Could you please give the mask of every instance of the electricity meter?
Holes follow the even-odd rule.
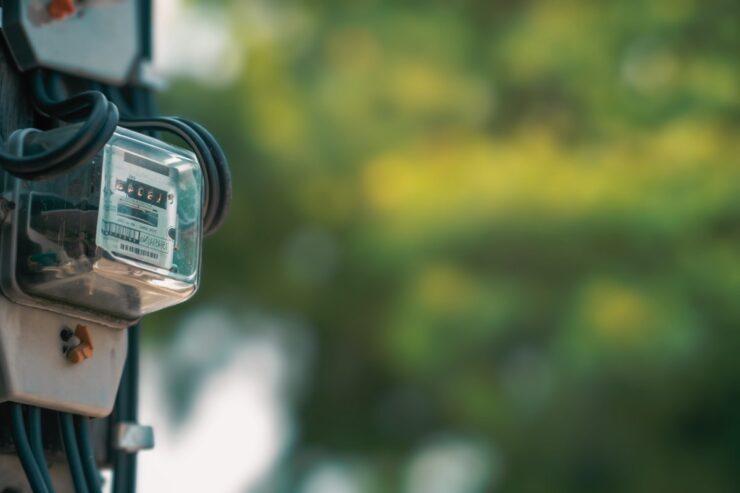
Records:
[[[201,255],[203,178],[199,164],[193,153],[139,133],[119,127],[103,149],[89,162],[56,177],[30,181],[4,174],[3,196],[11,210],[2,230],[0,269],[0,284],[6,297],[15,302],[109,325],[126,327],[143,315],[184,301],[193,295],[198,287]],[[24,152],[42,152],[68,139],[75,125],[45,132],[26,130],[13,136],[10,142]]]

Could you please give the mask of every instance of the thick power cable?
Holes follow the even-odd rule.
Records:
[[[0,149],[0,167],[10,174],[23,179],[32,180],[48,178],[64,173],[77,166],[90,161],[108,141],[115,130],[119,116],[116,106],[108,101],[99,91],[87,91],[63,100],[53,100],[47,94],[43,74],[38,70],[32,78],[33,98],[36,109],[42,114],[65,121],[76,121],[85,118],[70,138],[59,146],[37,153],[21,156],[10,153],[5,149]]]
[[[74,417],[74,422],[83,470],[87,485],[91,493],[101,493],[101,484],[100,477],[95,458],[90,429],[90,419],[86,417],[78,415]]]
[[[42,475],[31,448],[26,431],[23,414],[22,405],[15,403],[10,403],[11,419],[11,432],[16,451],[26,475],[33,493],[50,493],[46,486]]]
[[[136,110],[129,105],[119,88],[97,84],[92,84],[101,90],[87,91],[66,99],[65,82],[59,74],[51,73],[47,78],[40,72],[33,78],[35,101],[38,111],[53,117],[71,121],[80,118],[89,111],[90,115],[85,125],[91,125],[97,121],[93,117],[98,118],[99,107],[105,100],[109,113],[106,126],[88,141],[84,150],[89,151],[102,149],[117,124],[130,129],[140,131],[164,131],[172,134],[183,140],[194,152],[203,171],[204,191],[203,222],[203,231],[206,236],[214,233],[223,223],[228,213],[231,201],[231,175],[226,157],[221,147],[211,133],[202,126],[183,118],[169,117],[144,118],[131,116]],[[141,106],[137,110],[143,110],[152,105],[144,91],[134,91],[136,98],[134,106]],[[73,160],[59,163],[53,168],[54,174],[60,173],[76,165],[79,155],[75,155]],[[74,99],[84,95],[98,100],[97,105],[89,108]],[[38,179],[35,169],[24,173],[18,168],[15,175],[28,179]],[[106,96],[120,105],[126,117],[121,119],[116,104],[109,102]],[[89,158],[94,156],[94,151]]]
[[[83,469],[78,446],[75,434],[73,419],[71,414],[60,412],[58,415],[63,444],[70,472],[76,493],[90,493],[86,481]]]
[[[28,432],[30,445],[41,474],[48,491],[53,493],[54,490],[44,452],[42,433],[41,409],[37,407],[33,406],[28,408]]]
[[[216,162],[215,156],[211,151],[210,147],[199,131],[191,126],[190,122],[186,123],[180,119],[165,117],[155,118],[125,118],[120,121],[121,126],[134,130],[145,130],[164,131],[172,134],[183,140],[194,152],[204,171],[204,206],[203,231],[206,236],[214,233],[223,220],[222,218],[228,210],[227,201],[231,195],[231,191],[222,195],[221,175],[229,176],[218,169],[222,164]]]
[[[198,133],[206,144],[215,162],[219,187],[218,200],[215,206],[214,221],[210,228],[211,233],[217,231],[221,227],[227,216],[230,208],[232,196],[232,183],[230,170],[226,156],[218,142],[208,130],[200,124],[180,117],[175,117],[175,119],[189,126]]]

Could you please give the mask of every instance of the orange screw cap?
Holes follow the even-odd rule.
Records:
[[[52,0],[48,7],[48,11],[52,18],[59,20],[67,17],[76,13],[75,0]]]
[[[93,356],[94,348],[87,327],[83,325],[77,325],[74,335],[80,340],[80,344],[67,352],[67,358],[71,363],[76,364],[81,362]]]

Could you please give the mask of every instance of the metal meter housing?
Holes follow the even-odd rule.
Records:
[[[140,2],[133,0],[86,0],[68,1],[74,10],[67,15],[54,15],[55,0],[5,0],[2,4],[2,30],[13,57],[20,69],[24,71],[36,68],[50,68],[58,71],[109,83],[122,84],[129,80],[142,50],[139,30]]]

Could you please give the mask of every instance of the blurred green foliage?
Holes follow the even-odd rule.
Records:
[[[300,437],[293,455],[300,470],[301,450],[317,449],[361,459],[383,473],[378,491],[398,491],[404,462],[427,437],[446,430],[486,440],[501,459],[501,473],[489,488],[510,492],[578,492],[739,491],[740,483],[740,151],[739,3],[731,1],[443,1],[421,2],[312,0],[303,2],[222,2],[236,31],[244,68],[236,80],[219,89],[181,79],[162,99],[163,108],[183,112],[205,123],[224,142],[234,170],[235,203],[227,227],[207,242],[203,288],[196,302],[253,306],[302,318],[316,331],[319,349],[311,386],[300,408]],[[173,311],[155,319],[159,327],[181,312]]]

